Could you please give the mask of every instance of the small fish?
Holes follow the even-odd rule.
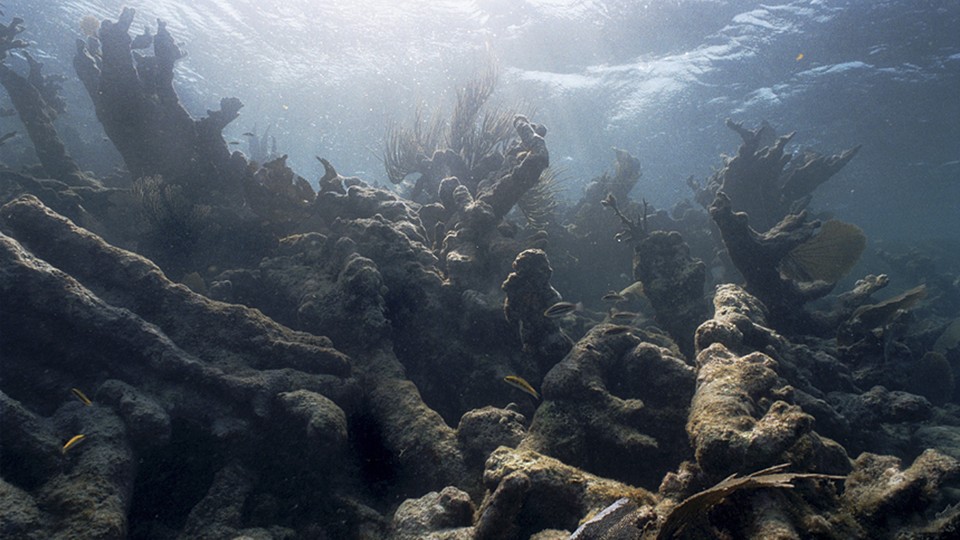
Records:
[[[253,137],[257,136],[253,133],[251,132],[245,132],[241,135],[247,137]]]
[[[627,297],[615,291],[610,290],[602,298],[603,301],[614,302],[619,302],[626,301]]]
[[[544,311],[543,315],[548,318],[555,318],[560,317],[578,310],[582,308],[582,304],[563,301],[554,304]]]
[[[607,336],[621,335],[622,334],[628,333],[633,329],[628,326],[614,326],[603,331],[602,335]]]
[[[84,440],[86,436],[83,434],[79,434],[74,436],[65,443],[61,450],[62,454],[66,454],[66,452],[77,445]]]
[[[524,379],[518,376],[512,375],[504,377],[504,382],[509,384],[532,396],[539,401],[540,397],[539,393]]]
[[[86,396],[84,392],[83,392],[77,388],[71,388],[71,391],[75,397],[85,405],[88,406],[92,406],[92,401]]]
[[[616,320],[632,320],[640,316],[639,314],[634,312],[620,311],[621,312],[612,313],[610,316],[611,319]]]
[[[795,59],[796,61],[800,61],[803,60],[805,55],[802,52],[798,54]]]
[[[232,145],[237,145],[242,144],[238,141],[231,141],[227,144]]]

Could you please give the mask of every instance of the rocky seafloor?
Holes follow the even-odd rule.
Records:
[[[174,89],[174,65],[184,54],[161,22],[155,35],[130,36],[133,9],[78,39],[74,65],[107,136],[122,156],[126,169],[107,179],[84,172],[68,154],[56,131],[59,81],[28,55],[19,18],[0,28],[0,77],[40,163],[0,172],[0,538],[179,538],[312,539],[955,538],[960,534],[960,388],[960,284],[956,254],[947,249],[877,250],[854,225],[832,220],[810,208],[812,193],[857,155],[857,147],[831,155],[787,153],[792,137],[727,121],[742,143],[705,182],[690,181],[691,200],[665,212],[629,196],[642,178],[639,160],[616,150],[614,169],[592,180],[574,205],[559,200],[551,186],[547,129],[530,118],[485,107],[492,79],[481,77],[458,95],[457,106],[436,130],[398,129],[388,133],[384,159],[394,190],[337,174],[331,157],[315,188],[269,152],[261,134],[251,133],[249,153],[231,152],[220,131],[240,115],[241,102],[230,97],[200,120],[185,112]],[[26,76],[9,53],[15,49],[29,57]],[[529,393],[504,380],[528,380]],[[845,277],[866,267],[862,280]]]

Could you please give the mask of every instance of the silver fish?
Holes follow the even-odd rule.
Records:
[[[544,311],[543,315],[548,318],[554,318],[561,317],[567,314],[571,313],[580,309],[580,305],[570,302],[562,301],[554,304]]]
[[[617,302],[621,302],[627,300],[626,296],[615,291],[610,291],[602,297],[602,301]]]
[[[628,326],[614,326],[603,331],[602,334],[604,336],[610,336],[619,335],[623,334],[628,333],[633,329]]]

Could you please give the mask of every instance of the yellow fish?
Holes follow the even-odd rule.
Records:
[[[539,401],[540,397],[539,393],[527,381],[521,377],[513,375],[509,375],[504,378],[504,382],[509,384],[532,396]]]
[[[804,54],[803,53],[799,53],[794,60],[799,61],[803,60],[804,56]]]
[[[82,391],[77,388],[71,388],[71,391],[75,397],[85,405],[88,406],[92,406],[92,402]]]
[[[87,437],[83,434],[78,434],[73,437],[66,442],[62,448],[61,452],[64,454],[83,440]]]

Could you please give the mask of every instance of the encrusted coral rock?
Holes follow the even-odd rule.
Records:
[[[45,530],[44,521],[45,517],[38,507],[33,497],[26,491],[0,478],[0,530],[10,537],[28,540],[39,540],[49,538],[48,534]]]
[[[622,332],[621,326],[601,325],[592,330],[563,361],[553,368],[544,379],[543,390],[544,403],[538,408],[527,436],[521,447],[536,450],[598,474],[642,485],[656,485],[664,472],[674,466],[678,458],[689,452],[686,437],[681,428],[694,389],[695,371],[669,350],[641,340],[642,331]]]
[[[545,130],[540,126],[530,123],[525,117],[517,116],[514,120],[514,127],[520,140],[507,151],[501,168],[491,181],[479,184],[475,197],[465,185],[458,185],[453,189],[451,202],[455,208],[446,208],[447,212],[455,210],[459,218],[456,222],[447,224],[447,232],[442,242],[441,257],[449,281],[459,287],[486,290],[488,286],[491,270],[506,262],[497,260],[510,251],[497,240],[503,237],[497,227],[501,221],[527,191],[538,182],[542,173],[549,163],[549,155],[541,132],[545,134]]]
[[[679,232],[654,231],[639,242],[635,249],[633,270],[635,279],[643,282],[645,293],[656,311],[656,319],[679,345],[684,353],[692,356],[694,350],[692,339],[695,330],[708,316],[708,306],[704,297],[704,288],[706,268],[702,261],[692,258],[688,247]]]
[[[356,387],[344,378],[351,369],[346,356],[332,348],[329,339],[287,329],[252,309],[212,301],[168,280],[155,265],[135,254],[114,247],[44,207],[34,197],[24,197],[2,207],[2,228],[27,244],[0,233],[0,297],[5,306],[17,306],[18,318],[0,318],[4,362],[16,362],[15,370],[27,379],[62,390],[74,385],[89,389],[105,378],[103,395],[95,394],[92,407],[73,400],[59,408],[52,425],[38,431],[38,436],[55,432],[59,440],[40,449],[44,455],[60,456],[62,443],[78,433],[87,436],[67,452],[64,473],[48,477],[48,469],[36,468],[30,477],[4,477],[35,498],[39,508],[53,509],[49,521],[58,525],[46,537],[123,537],[127,532],[136,455],[144,460],[135,467],[144,475],[163,467],[182,468],[184,476],[222,466],[229,453],[246,456],[285,451],[315,466],[318,450],[302,443],[302,435],[283,431],[272,422],[278,393],[301,390],[321,394],[346,407],[355,407]],[[292,473],[283,458],[253,467],[270,482]],[[50,408],[49,402],[29,396],[29,407],[3,404],[3,412]],[[335,489],[292,503],[320,505],[337,494]],[[314,478],[337,476],[341,469],[310,470]],[[149,516],[136,525],[147,528],[160,524]],[[16,446],[7,447],[5,438],[19,431],[3,429],[5,454]],[[42,359],[27,352],[39,349],[47,351]],[[201,490],[210,477],[197,476]],[[25,462],[44,463],[36,454]],[[192,444],[170,446],[189,437]],[[148,500],[145,511],[155,516]],[[39,420],[34,413],[23,418]],[[48,438],[33,436],[35,443]]]
[[[517,327],[525,350],[535,356],[541,369],[548,369],[565,356],[572,346],[572,342],[560,329],[555,321],[545,316],[543,312],[562,297],[549,283],[553,271],[545,252],[539,249],[529,249],[518,254],[513,263],[513,272],[509,274],[501,286],[506,295],[504,302],[504,313],[508,321]]]
[[[469,494],[449,485],[438,493],[434,491],[416,499],[406,499],[397,509],[393,516],[391,540],[468,540],[473,538],[472,522],[475,508]]]
[[[767,321],[768,312],[764,304],[737,285],[725,284],[717,287],[714,299],[715,313],[713,318],[703,323],[696,331],[695,342],[698,353],[716,342],[732,351],[743,354],[755,351],[760,351],[772,355],[779,355],[779,350],[786,348],[786,340],[770,328]]]
[[[718,476],[723,476],[735,471],[749,470],[783,460],[782,454],[799,442],[800,438],[810,433],[814,419],[783,399],[790,399],[790,389],[782,385],[774,369],[775,361],[760,353],[738,356],[719,344],[715,344],[700,352],[697,359],[699,368],[697,390],[692,403],[687,429],[695,449],[697,461],[705,472]]]
[[[184,55],[162,21],[158,21],[157,33],[153,41],[154,56],[143,56],[131,50],[133,40],[128,33],[136,12],[133,8],[125,8],[116,21],[104,20],[99,28],[99,50],[78,39],[74,66],[90,97],[104,130],[124,159],[126,166],[136,178],[157,174],[178,182],[202,183],[220,190],[241,192],[241,177],[246,164],[234,162],[221,133],[222,129],[237,117],[242,104],[235,98],[222,98],[219,111],[209,111],[205,118],[195,121],[180,103],[173,85],[174,64]]]
[[[855,461],[853,470],[848,477],[843,498],[859,521],[867,526],[871,537],[904,538],[913,536],[902,536],[914,526],[921,524],[941,509],[944,494],[941,488],[948,480],[956,479],[960,471],[960,462],[933,449],[929,449],[921,454],[908,469],[902,470],[900,460],[894,457],[863,453]],[[899,529],[899,535],[892,534]],[[948,536],[934,536],[941,539]]]
[[[394,468],[396,476],[395,487],[404,493],[415,493],[450,485],[470,486],[462,455],[457,443],[456,434],[443,420],[440,415],[425,404],[415,384],[402,376],[404,368],[389,351],[373,353],[364,368],[364,377],[368,389],[367,412],[375,421],[375,427]]]
[[[124,421],[128,431],[135,441],[144,448],[156,445],[164,445],[168,443],[171,435],[171,421],[169,415],[157,401],[134,387],[122,381],[112,379],[104,382],[100,387],[96,395],[97,401],[113,407]]]
[[[331,400],[317,393],[306,390],[297,390],[292,392],[280,393],[277,397],[282,408],[297,421],[304,423],[304,431],[310,445],[314,447],[319,455],[336,455],[344,449],[347,441],[347,419],[345,413]]]
[[[62,474],[51,478],[35,495],[39,507],[62,517],[58,520],[51,538],[120,538],[126,535],[136,466],[134,454],[127,441],[124,423],[106,407],[84,407],[83,409],[59,414],[57,420],[64,422],[58,427],[64,431],[73,428],[75,433],[86,434],[84,441],[67,454],[69,461]],[[96,508],[97,512],[78,512],[77,508]]]
[[[533,451],[500,447],[487,460],[483,482],[488,491],[480,510],[476,528],[476,538],[525,538],[544,529],[563,529],[571,531],[577,528],[579,521],[592,512],[599,511],[621,498],[627,498],[641,505],[654,503],[654,495],[647,491],[595,476]]]
[[[457,437],[466,458],[476,463],[482,463],[492,451],[501,446],[516,447],[521,441],[525,433],[526,418],[520,413],[510,409],[502,409],[491,407],[485,407],[481,409],[469,411],[463,415],[457,429]]]
[[[238,462],[232,462],[216,473],[210,487],[205,495],[193,509],[187,519],[182,537],[196,538],[202,540],[222,538],[294,538],[293,531],[275,527],[273,531],[262,529],[244,529],[245,520],[244,508],[248,498],[255,487],[257,476]]]
[[[697,329],[698,367],[697,390],[692,403],[687,429],[700,466],[708,475],[720,477],[736,471],[745,472],[789,461],[819,472],[842,473],[848,469],[846,454],[841,446],[812,432],[814,418],[796,404],[796,390],[782,377],[780,364],[771,355],[791,360],[800,356],[787,340],[765,326],[766,312],[764,305],[735,285],[719,286],[715,300],[716,316]],[[803,400],[819,407],[826,419],[832,411],[827,403],[805,394]],[[806,383],[805,378],[792,371],[792,375]],[[820,392],[811,386],[811,392]]]

